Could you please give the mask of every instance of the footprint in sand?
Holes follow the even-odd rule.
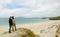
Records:
[[[39,31],[41,32],[39,33],[42,33],[46,30],[43,29]]]
[[[48,32],[44,29],[40,30],[40,33],[46,33]]]
[[[50,27],[47,28],[50,29],[56,26],[57,25],[53,25]]]

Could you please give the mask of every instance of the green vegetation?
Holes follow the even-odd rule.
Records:
[[[55,35],[55,37],[58,37],[58,35]]]
[[[31,30],[24,28],[18,28],[18,30],[28,33],[22,37],[25,37],[27,36],[31,37],[35,37],[35,35]]]
[[[41,37],[39,35],[35,35],[30,29],[23,28],[19,28],[17,29],[23,32],[24,32],[28,33],[22,37],[28,37],[26,36],[33,37]]]
[[[17,31],[10,33],[12,34],[17,34],[12,36],[24,37],[40,37],[40,36],[33,33],[30,29],[24,28],[18,28]],[[4,32],[3,35],[6,35],[7,33],[8,32]],[[10,36],[11,36],[11,35],[10,34]]]
[[[56,26],[57,30],[56,33],[60,34],[60,24]]]
[[[41,37],[38,35],[36,35],[36,37]]]
[[[60,24],[59,24],[55,27],[57,28],[55,37],[59,37],[60,33]]]
[[[60,20],[60,16],[56,16],[58,17],[52,17],[48,19],[50,20]]]

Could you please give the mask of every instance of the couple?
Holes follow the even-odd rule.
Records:
[[[16,31],[16,26],[14,18],[14,16],[10,16],[9,19],[9,33],[11,33],[11,29],[12,27],[12,31]]]

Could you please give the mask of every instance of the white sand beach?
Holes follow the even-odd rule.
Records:
[[[51,21],[38,23],[26,24],[21,25],[17,25],[17,28],[27,28],[33,31],[33,32],[41,37],[55,37],[56,29],[56,27],[59,23],[60,25],[60,20],[55,20],[57,21]],[[8,32],[8,26],[0,26],[0,34],[2,34],[4,32]]]

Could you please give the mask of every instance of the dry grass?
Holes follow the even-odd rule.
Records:
[[[55,27],[57,28],[55,37],[59,37],[60,33],[60,24],[59,24]]]
[[[29,37],[27,36],[31,37],[35,37],[35,35],[30,29],[22,28],[18,28],[18,30],[28,33],[25,35],[21,37]]]
[[[27,28],[18,28],[17,31],[13,32],[11,34],[13,34],[13,33],[16,34],[15,36],[18,36],[18,37],[41,37],[39,35],[35,35],[30,29],[27,29]],[[3,35],[5,35],[8,34],[8,32],[4,32]],[[14,36],[14,35],[13,36]]]

